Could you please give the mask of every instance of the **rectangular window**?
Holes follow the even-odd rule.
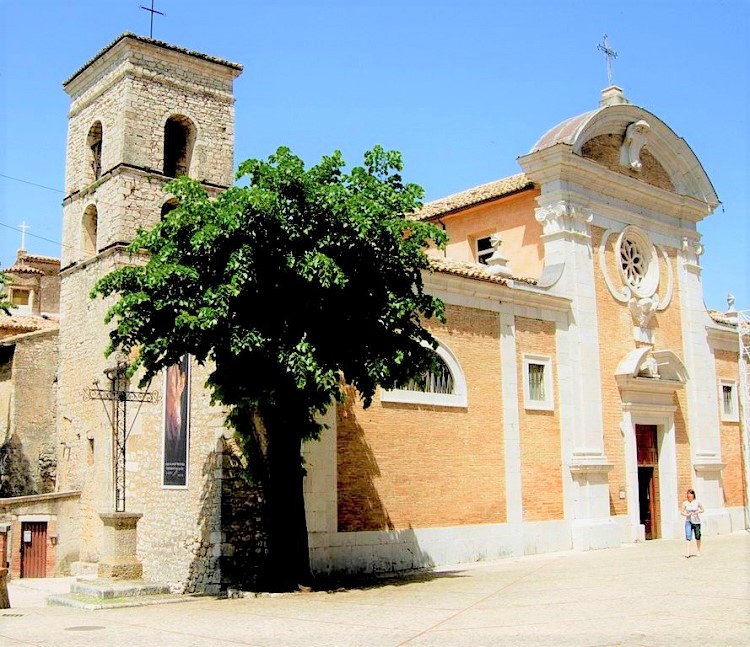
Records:
[[[538,401],[545,401],[544,374],[545,365],[543,364],[529,363],[528,367],[529,371],[528,379],[529,381],[529,395],[531,400]]]
[[[30,299],[30,290],[14,288],[11,291],[11,303],[16,306],[22,306],[29,305]]]
[[[492,255],[493,251],[490,236],[480,238],[476,239],[476,258],[478,263],[485,264],[487,263],[487,259]]]
[[[721,421],[739,422],[739,416],[737,396],[737,385],[735,381],[720,379]]]
[[[526,409],[545,410],[554,410],[552,379],[552,363],[550,357],[525,355],[523,359],[524,383],[524,400]]]

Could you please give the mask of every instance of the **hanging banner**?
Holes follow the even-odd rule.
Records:
[[[163,462],[163,487],[187,487],[187,479],[189,436],[189,356],[185,355],[179,363],[168,368],[165,376]]]

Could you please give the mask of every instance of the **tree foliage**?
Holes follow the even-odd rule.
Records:
[[[12,304],[7,294],[4,289],[4,286],[7,281],[7,277],[4,273],[0,272],[0,312],[10,316]]]
[[[140,230],[129,248],[130,254],[145,254],[143,262],[118,269],[98,281],[91,296],[119,295],[106,317],[115,323],[108,352],[118,349],[135,358],[132,370],[142,369],[143,383],[187,353],[210,368],[207,386],[214,401],[228,408],[227,423],[234,428],[254,469],[254,477],[263,485],[269,510],[269,558],[278,580],[282,561],[293,564],[279,588],[302,582],[309,572],[302,492],[301,441],[317,437],[322,427],[318,417],[335,401],[343,401],[345,384],[354,386],[368,407],[378,386],[395,388],[422,374],[433,365],[435,340],[422,325],[422,318],[443,317],[443,303],[423,291],[422,272],[429,268],[426,247],[445,244],[445,233],[434,225],[404,218],[420,206],[421,186],[403,182],[401,154],[377,147],[365,154],[363,164],[348,171],[338,150],[310,168],[283,146],[266,161],[251,159],[240,165],[237,177],[248,185],[236,185],[212,199],[198,181],[181,177],[165,186],[180,204],[150,231]],[[291,510],[303,527],[275,527],[273,519]]]

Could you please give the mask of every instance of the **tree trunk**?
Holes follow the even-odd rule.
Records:
[[[289,429],[289,422],[285,421],[285,428],[267,426],[268,436],[266,503],[266,519],[268,535],[268,561],[263,584],[268,590],[283,591],[295,590],[301,585],[309,585],[311,578],[303,486],[304,471],[301,458],[301,439],[298,433]]]

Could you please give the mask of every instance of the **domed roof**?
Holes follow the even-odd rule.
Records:
[[[534,145],[529,152],[533,152],[539,150],[552,146],[559,143],[572,144],[575,139],[576,134],[581,125],[586,123],[591,116],[598,111],[591,111],[586,113],[567,119],[546,132]]]
[[[544,151],[558,145],[568,145],[575,156],[587,156],[584,145],[602,136],[616,136],[622,139],[631,125],[641,122],[649,132],[647,142],[642,144],[665,171],[669,178],[667,191],[692,197],[715,207],[720,203],[714,189],[700,162],[684,139],[676,135],[672,129],[653,114],[644,109],[634,105],[624,96],[622,89],[616,86],[610,86],[603,91],[599,108],[565,120],[547,131],[542,136],[532,147],[528,154],[519,158],[523,168],[529,174],[525,160],[531,160]]]

